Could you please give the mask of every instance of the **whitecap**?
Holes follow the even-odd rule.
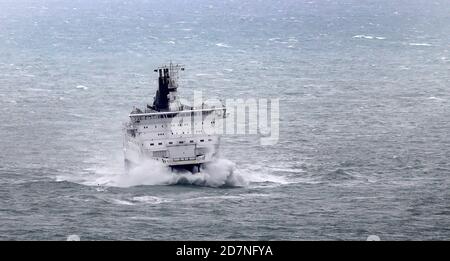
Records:
[[[283,185],[292,183],[287,177],[279,175],[276,175],[259,170],[257,171],[252,169],[248,170],[243,169],[238,172],[242,175],[241,176],[245,177],[248,182],[253,183],[266,183],[268,182]]]
[[[101,187],[100,186],[96,188],[96,191],[99,192],[107,192],[107,188]]]
[[[255,193],[254,193],[250,193],[246,194],[241,194],[238,196],[244,197],[242,198],[257,197],[269,197],[273,195],[269,194]]]
[[[161,198],[153,196],[137,196],[132,198],[132,201],[137,202],[149,204],[160,204],[164,202],[166,202],[169,200],[165,200]]]
[[[353,38],[366,39],[374,39],[374,37],[369,35],[356,35],[354,36],[353,37]]]
[[[111,202],[115,204],[122,205],[135,205],[135,204],[129,201],[117,199],[111,199]]]
[[[140,216],[132,216],[130,217],[129,218],[129,219],[138,220],[153,221],[157,220],[161,220],[161,218],[160,217],[156,217]]]
[[[51,92],[51,90],[44,89],[38,88],[29,88],[26,90],[36,92]]]
[[[225,48],[229,48],[232,47],[224,43],[217,43],[216,46]]]
[[[219,195],[217,196],[207,196],[199,197],[189,198],[182,200],[185,202],[195,202],[199,201],[203,202],[208,201],[229,200],[235,200],[242,199],[242,196],[234,195]]]
[[[427,98],[429,100],[440,101],[444,101],[444,99],[432,96]]]
[[[76,89],[81,89],[86,90],[90,89],[86,86],[82,85],[78,85],[77,84]]]
[[[272,168],[273,171],[285,172],[294,173],[303,173],[304,171],[300,169],[286,168]]]
[[[367,39],[371,40],[373,39],[380,40],[384,40],[387,38],[385,37],[380,36],[364,35],[356,35],[354,36],[353,37],[353,38],[362,39]]]
[[[428,47],[432,46],[432,44],[426,43],[409,43],[410,46],[423,46]]]

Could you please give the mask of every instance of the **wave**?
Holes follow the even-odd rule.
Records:
[[[440,102],[445,101],[445,99],[437,97],[432,96],[427,98],[428,100],[439,101]]]
[[[167,202],[171,201],[170,200],[159,198],[161,197],[149,196],[137,196],[132,198],[132,201],[141,203],[150,204],[159,204]]]
[[[81,175],[72,176],[66,175],[57,177],[57,181],[69,181],[89,186],[106,187],[129,187],[145,185],[192,185],[212,187],[240,187],[248,185],[248,181],[240,174],[236,172],[236,167],[234,163],[226,159],[216,159],[215,161],[205,164],[199,173],[192,174],[191,172],[184,170],[175,170],[171,171],[168,167],[159,162],[152,160],[147,160],[127,172],[124,171],[123,165],[116,162],[104,167],[89,169]],[[143,198],[136,198],[137,202]]]
[[[268,197],[272,196],[270,194],[252,193],[247,193],[247,194],[227,195],[207,196],[189,198],[182,200],[185,202],[202,202],[211,201],[216,202],[222,200],[245,200],[249,198],[262,197]]]
[[[131,198],[120,199],[114,198],[104,200],[110,203],[118,205],[131,206],[146,204],[154,205],[158,205],[166,203],[176,202],[195,203],[215,202],[222,201],[238,201],[247,200],[250,198],[269,197],[274,195],[269,194],[253,193],[245,193],[247,194],[228,195],[224,195],[204,196],[188,198],[179,199],[173,198],[164,198],[153,196],[145,195],[147,196],[135,196]]]
[[[231,46],[224,43],[217,43],[216,46],[226,48],[230,48]]]
[[[354,180],[357,178],[344,170],[342,169],[337,169],[324,175],[324,177],[326,180],[339,181],[343,181]]]
[[[409,43],[410,46],[422,46],[429,47],[433,45],[429,43],[428,43]]]
[[[26,91],[39,92],[51,92],[51,90],[38,88],[29,88],[27,89],[26,90]]]
[[[242,199],[242,197],[233,195],[221,195],[217,196],[211,196],[197,197],[185,199],[182,201],[187,202],[198,202],[196,201],[203,202],[211,201],[215,202],[219,200],[235,200]]]
[[[118,198],[106,198],[102,197],[101,199],[102,199],[107,202],[110,203],[117,205],[121,205],[130,206],[147,204],[152,205],[157,205],[173,201],[172,199],[166,199],[154,196],[145,195],[143,196],[124,197]]]
[[[77,89],[87,90],[90,89],[86,86],[82,85],[77,85],[76,88]]]
[[[368,39],[370,40],[375,39],[380,40],[384,40],[387,38],[385,37],[378,36],[364,35],[356,35],[352,37],[354,38],[363,39]]]
[[[111,199],[110,202],[114,204],[123,205],[127,205],[132,206],[130,205],[135,205],[135,204],[129,201],[125,200],[115,199]]]
[[[77,173],[64,173],[56,177],[57,181],[67,181],[79,184],[96,187],[97,192],[106,192],[108,187],[120,187],[125,188],[129,187],[155,185],[187,185],[228,188],[237,187],[253,187],[251,188],[282,186],[297,183],[318,183],[310,177],[302,174],[303,170],[286,166],[269,166],[254,164],[245,164],[237,167],[235,163],[225,158],[218,158],[212,162],[205,164],[199,173],[193,174],[186,170],[176,170],[172,171],[166,166],[159,162],[150,159],[143,162],[136,167],[126,172],[123,163],[123,159],[120,155],[116,155],[111,158],[103,156],[99,158],[90,158],[85,162],[94,166]],[[149,198],[135,198],[128,201],[134,204],[139,201],[158,201],[157,199]]]

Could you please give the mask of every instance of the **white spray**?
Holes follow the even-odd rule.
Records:
[[[121,160],[116,160],[108,164],[104,167],[90,169],[81,176],[69,178],[60,176],[59,180],[68,180],[86,185],[95,186],[129,187],[143,185],[169,185],[182,184],[203,186],[216,187],[239,187],[248,185],[248,181],[236,172],[236,167],[234,163],[229,160],[220,158],[204,165],[200,172],[194,174],[185,170],[173,170],[159,162],[149,159],[142,162],[137,166],[131,169],[127,172],[125,171]]]

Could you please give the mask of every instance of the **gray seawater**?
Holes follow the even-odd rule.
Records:
[[[63,240],[74,233],[85,240],[364,240],[370,235],[377,235],[383,240],[450,240],[450,234],[450,70],[450,2],[421,0],[378,1],[340,0],[181,1],[110,0],[104,1],[0,0],[0,240]],[[151,101],[155,88],[153,68],[171,60],[186,65],[180,90],[183,96],[190,98],[194,90],[204,90],[204,95],[225,98],[280,98],[280,141],[274,146],[260,146],[256,136],[227,136],[222,139],[221,166],[235,165],[235,173],[246,181],[242,186],[217,187],[214,170],[200,176],[198,182],[166,182],[160,169],[151,167],[131,176],[123,175],[121,126],[134,105],[142,106]]]

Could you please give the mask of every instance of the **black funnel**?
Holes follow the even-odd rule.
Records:
[[[159,81],[159,86],[157,91],[156,94],[153,106],[158,110],[164,110],[168,109],[169,100],[168,96],[169,92],[169,83],[170,81],[169,70],[165,68],[158,70],[159,74],[158,83]]]

